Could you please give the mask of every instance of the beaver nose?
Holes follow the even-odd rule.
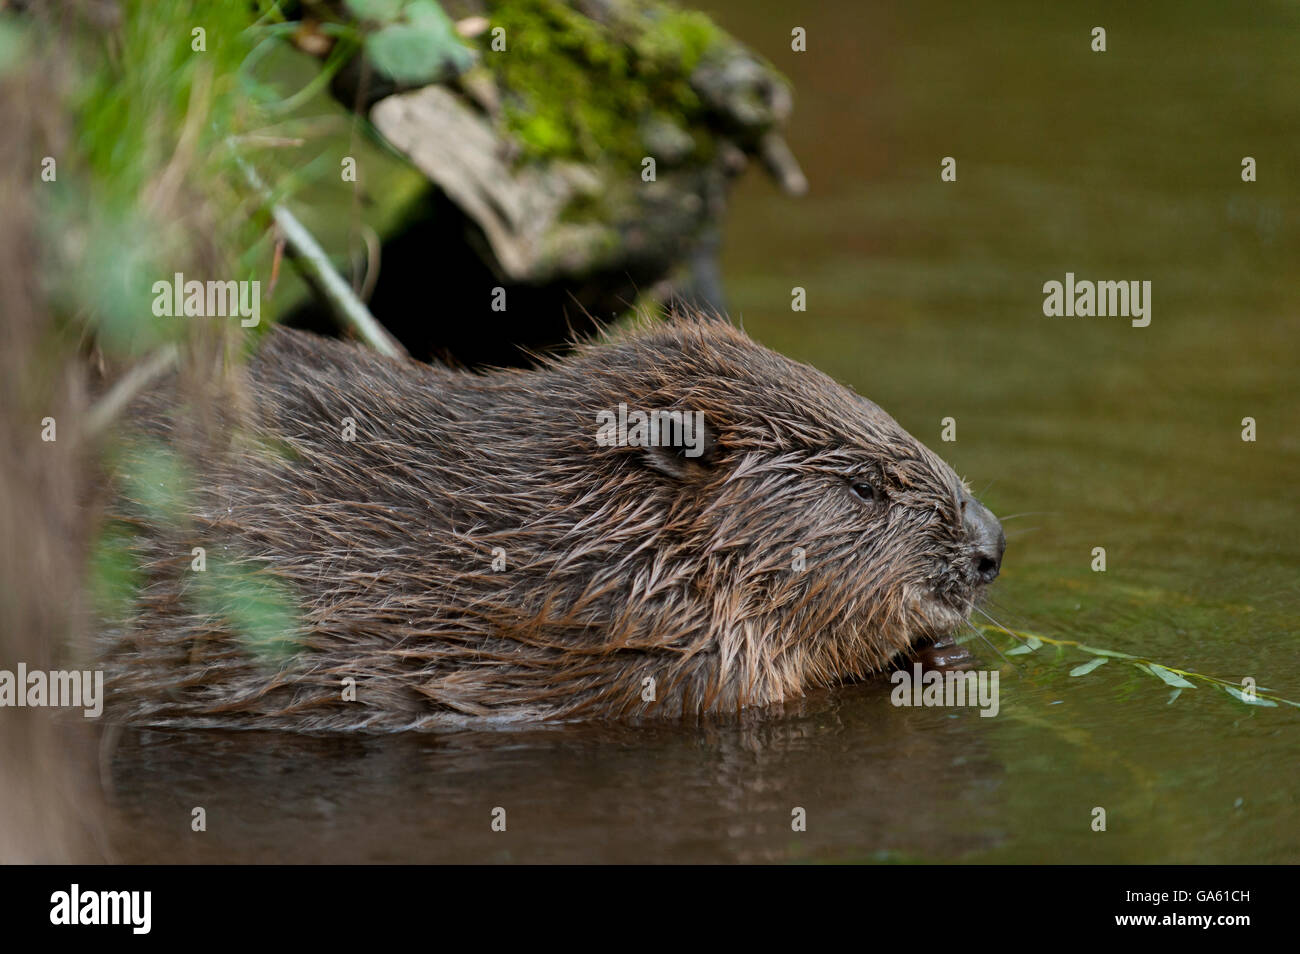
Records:
[[[998,576],[1006,542],[1001,525],[993,513],[973,498],[967,498],[963,504],[963,525],[969,541],[975,574],[981,583],[989,583]]]

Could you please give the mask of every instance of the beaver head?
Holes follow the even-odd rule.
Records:
[[[954,631],[998,572],[1005,542],[999,525],[947,465],[876,406],[814,369],[780,356],[720,320],[681,318],[586,344],[533,370],[475,374],[382,357],[353,345],[277,330],[248,367],[251,441],[233,441],[224,456],[198,455],[190,524],[181,540],[160,533],[149,545],[150,599],[123,633],[123,689],[140,721],[326,728],[413,726],[450,716],[567,717],[698,713],[769,703],[875,671],[922,640]],[[297,657],[268,676],[232,630],[188,605],[183,556],[199,545],[287,584],[298,596]],[[156,433],[170,403],[163,398],[142,413]],[[188,429],[162,421],[161,429],[181,443]],[[339,683],[353,679],[356,699],[340,699]]]
[[[813,368],[774,353],[722,321],[679,319],[676,323],[587,348],[548,369],[573,381],[589,411],[605,411],[606,439],[587,442],[588,467],[598,474],[609,505],[601,514],[606,532],[628,529],[630,543],[600,567],[601,576],[615,571],[624,584],[619,623],[681,653],[668,676],[669,689],[688,661],[702,656],[718,673],[693,689],[700,702],[767,701],[875,671],[919,641],[949,633],[966,621],[978,597],[999,571],[1006,540],[997,519],[973,497],[951,468],[877,406]],[[635,422],[654,421],[658,411],[660,446],[649,446],[653,425],[636,432]],[[626,433],[641,440],[611,441],[615,417]],[[700,420],[703,435],[689,425]]]

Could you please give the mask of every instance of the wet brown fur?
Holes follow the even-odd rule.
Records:
[[[113,514],[133,526],[147,582],[130,618],[103,631],[112,711],[135,723],[303,729],[403,729],[474,717],[535,718],[674,716],[768,704],[874,672],[921,640],[955,629],[976,599],[962,533],[963,486],[952,470],[880,409],[814,369],[771,352],[723,321],[689,318],[592,342],[535,370],[475,374],[385,358],[357,346],[276,329],[247,368],[251,413],[220,453],[201,443],[166,386],[136,404],[135,422],[189,454],[196,484],[180,524],[164,526],[140,503],[119,495]],[[196,606],[191,549],[203,545],[210,565],[225,559],[287,584],[301,616],[293,658],[276,663],[253,652],[231,625]],[[702,410],[710,433],[710,449],[696,461],[664,448],[598,446],[595,415],[622,403],[633,409]],[[857,481],[878,488],[875,501],[864,501],[849,489]],[[355,679],[357,701],[343,701],[343,680]],[[344,418],[356,419],[356,440],[343,440]],[[494,547],[504,551],[505,569],[493,570]]]

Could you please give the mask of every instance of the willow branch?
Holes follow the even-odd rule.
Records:
[[[325,302],[341,325],[354,331],[358,337],[379,352],[391,357],[408,357],[406,350],[374,317],[332,265],[327,254],[310,232],[287,207],[274,201],[269,191],[252,166],[240,157],[235,157],[250,185],[257,192],[284,240],[287,252],[306,281],[317,295]]]

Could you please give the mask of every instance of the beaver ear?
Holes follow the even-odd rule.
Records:
[[[687,480],[712,470],[718,463],[722,450],[718,441],[716,432],[701,415],[698,425],[689,433],[683,432],[681,443],[642,447],[645,463],[654,469],[677,480]]]

